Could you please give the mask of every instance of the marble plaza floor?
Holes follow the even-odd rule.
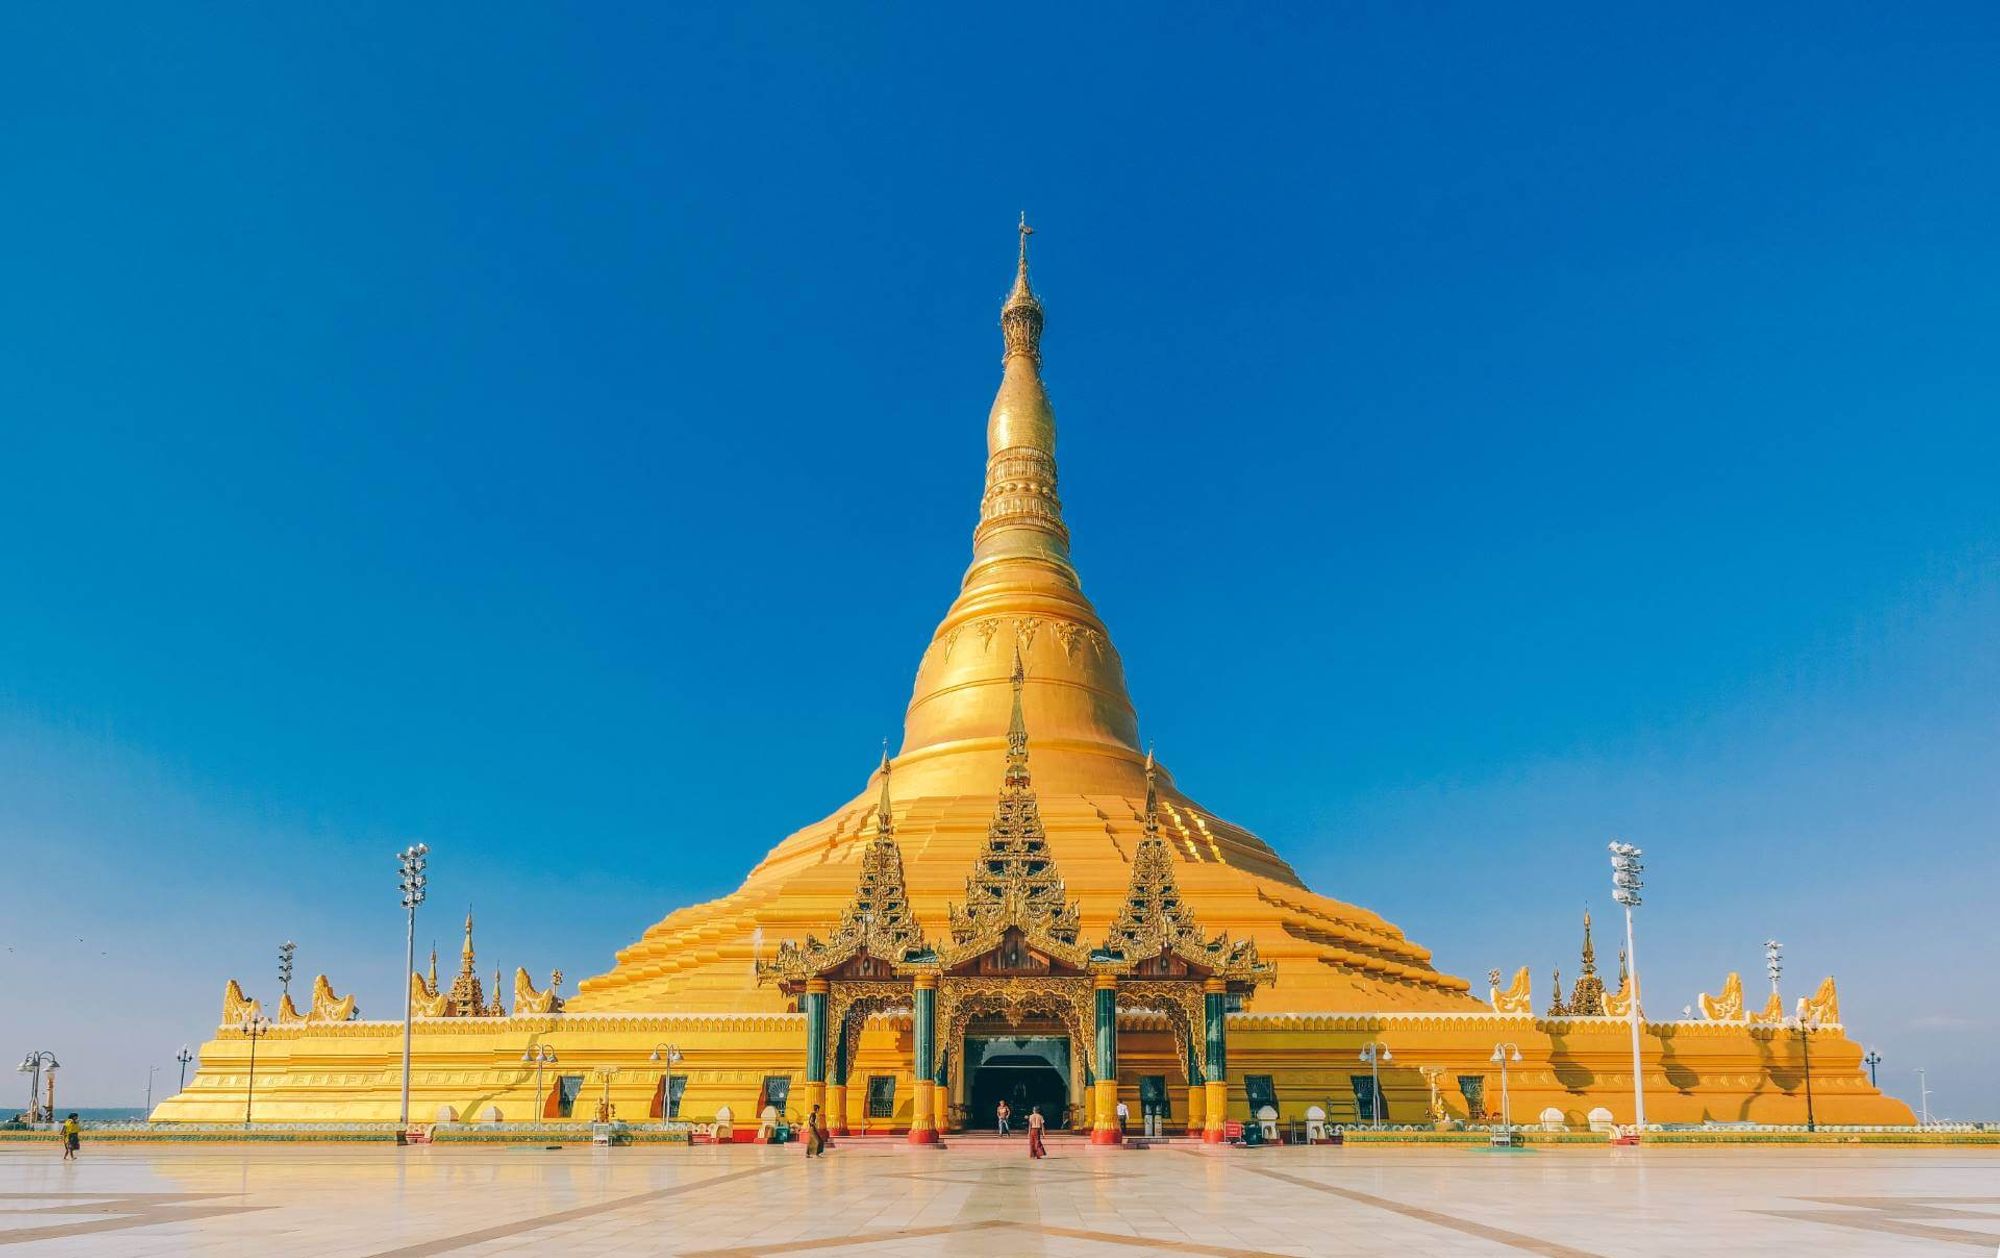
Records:
[[[2000,1150],[1935,1148],[1562,1148],[1512,1153],[1428,1148],[1292,1148],[1219,1151],[1177,1145],[1130,1152],[1058,1140],[1048,1161],[1029,1163],[1020,1140],[959,1139],[946,1151],[913,1150],[899,1143],[844,1141],[823,1161],[806,1162],[797,1146],[545,1150],[450,1146],[87,1146],[79,1163],[62,1164],[53,1146],[0,1145],[0,1252],[59,1255],[306,1255],[679,1254],[697,1258],[1032,1255],[1126,1258],[1136,1255],[1538,1254],[1549,1255],[1788,1253],[1889,1255],[1991,1252],[2000,1247]]]

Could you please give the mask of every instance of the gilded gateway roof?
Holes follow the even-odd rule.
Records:
[[[918,664],[900,749],[891,762],[896,784],[893,823],[908,921],[951,947],[997,886],[965,875],[983,859],[1019,874],[1060,867],[1060,876],[1026,894],[1048,903],[1051,932],[1085,944],[1104,939],[1129,908],[1135,862],[1144,856],[1154,884],[1161,859],[1170,860],[1175,896],[1211,931],[1276,967],[1276,982],[1256,1000],[1259,1010],[1478,1010],[1464,980],[1437,972],[1427,952],[1374,912],[1308,890],[1291,866],[1255,835],[1182,793],[1164,765],[1148,766],[1118,651],[1081,585],[1058,492],[1055,416],[1041,374],[1045,307],[1030,283],[1025,221],[1014,280],[1001,308],[1002,378],[988,414],[985,476],[969,567]],[[577,1012],[782,1009],[785,996],[756,980],[786,939],[826,949],[807,940],[854,906],[862,866],[887,860],[876,841],[888,809],[866,788],[827,816],[776,843],[727,897],[674,911],[619,954],[613,970],[585,981],[568,1006]],[[1010,792],[1016,720],[1033,733],[1034,771],[1030,801]],[[824,754],[810,729],[781,730],[759,753],[778,767],[788,755]],[[1030,805],[1040,837],[1033,850],[1018,843]],[[1217,737],[1255,711],[1219,713]],[[758,843],[748,834],[711,836],[713,842]]]

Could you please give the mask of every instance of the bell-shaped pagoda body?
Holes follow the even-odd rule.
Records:
[[[1031,893],[1061,900],[1052,920],[1081,942],[1103,939],[1126,906],[1134,862],[1141,854],[1149,776],[1119,655],[1079,580],[1057,490],[1056,421],[1041,375],[1042,304],[1029,283],[1025,223],[1015,281],[1002,306],[1003,376],[988,416],[985,480],[969,569],[919,663],[895,770],[895,828],[909,908],[918,922],[956,928],[985,892],[966,876],[994,839],[1029,830],[1010,810],[1035,808],[1050,867],[1060,866],[1063,882]],[[1464,980],[1437,972],[1428,952],[1369,910],[1316,894],[1263,841],[1180,792],[1162,766],[1152,776],[1161,842],[1176,866],[1175,887],[1206,929],[1252,946],[1277,979],[1256,996],[1260,1011],[1477,1010]],[[867,790],[777,844],[727,897],[675,911],[619,954],[613,970],[585,981],[567,1006],[573,1012],[778,1010],[786,997],[754,976],[776,958],[768,941],[805,939],[841,916],[855,894],[860,863],[872,859],[875,808]],[[1034,791],[1010,795],[1011,739],[1023,720],[1034,735]],[[801,729],[791,755],[824,754]],[[1002,859],[1033,864],[1041,854],[1009,851]]]

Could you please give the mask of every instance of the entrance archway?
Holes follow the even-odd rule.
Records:
[[[966,1042],[967,1071],[966,1125],[969,1130],[992,1131],[997,1126],[997,1105],[1003,1098],[1011,1106],[1013,1131],[1023,1133],[1030,1110],[1038,1105],[1049,1129],[1062,1129],[1068,1124],[1070,1039],[1059,1036],[1029,1036],[987,1039],[969,1036]]]

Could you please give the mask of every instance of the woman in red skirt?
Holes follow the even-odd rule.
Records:
[[[1027,1119],[1028,1133],[1028,1149],[1030,1158],[1041,1158],[1046,1156],[1046,1150],[1043,1141],[1043,1132],[1045,1125],[1045,1120],[1038,1105],[1031,1107],[1031,1112]]]

